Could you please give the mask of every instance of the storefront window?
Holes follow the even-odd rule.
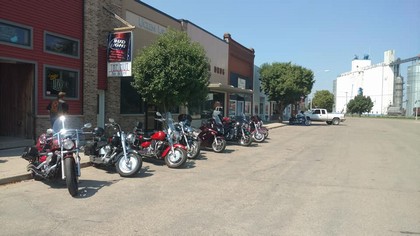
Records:
[[[0,43],[2,43],[10,45],[27,47],[28,48],[32,48],[32,28],[30,27],[25,27],[16,25],[13,23],[6,22],[4,21],[0,21]]]
[[[45,74],[44,78],[45,86],[45,97],[56,97],[60,91],[66,92],[66,98],[73,98],[78,99],[79,83],[79,72],[77,71],[63,69],[59,68],[49,67],[45,67]]]
[[[141,96],[131,84],[133,81],[132,77],[128,78],[121,78],[120,105],[120,113],[123,114],[143,114],[144,112],[144,102]]]
[[[58,36],[54,34],[49,33],[45,33],[45,51],[56,54],[64,55],[74,57],[79,57],[79,41],[77,40],[62,36]]]

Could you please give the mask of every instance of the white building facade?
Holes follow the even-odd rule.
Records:
[[[333,110],[339,113],[346,113],[348,102],[362,91],[364,96],[369,96],[374,104],[370,114],[377,115],[382,115],[387,114],[388,108],[393,106],[394,98],[394,73],[391,66],[388,65],[394,60],[394,51],[389,50],[384,53],[384,62],[373,65],[370,59],[354,59],[352,62],[352,68],[350,72],[343,73],[339,75],[334,83],[335,106]]]
[[[416,107],[417,109],[417,116],[420,116],[420,110],[419,112],[420,102],[420,62],[417,62],[417,63],[408,67],[407,80],[406,87],[407,85],[406,115],[408,117],[416,116]]]

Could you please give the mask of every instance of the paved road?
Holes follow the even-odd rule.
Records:
[[[201,159],[189,162],[186,169],[169,169],[161,163],[145,162],[141,173],[134,178],[122,178],[111,170],[98,169],[91,167],[82,169],[79,198],[71,198],[63,183],[44,183],[31,180],[15,184],[0,186],[0,221],[1,235],[304,235],[420,235],[420,159],[418,143],[420,139],[420,124],[414,121],[352,118],[338,126],[329,126],[319,123],[309,127],[299,126],[287,126],[271,130],[268,142],[249,147],[229,145],[226,154],[217,154],[204,150]]]

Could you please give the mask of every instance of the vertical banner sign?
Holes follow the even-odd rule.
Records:
[[[107,77],[128,77],[132,76],[132,32],[113,32],[108,35],[107,60]]]

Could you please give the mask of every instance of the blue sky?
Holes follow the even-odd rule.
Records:
[[[374,64],[383,62],[384,51],[394,49],[397,58],[406,59],[420,54],[420,0],[258,0],[144,0],[143,2],[177,19],[185,19],[190,21],[220,38],[227,32],[231,34],[232,38],[246,47],[255,49],[255,65],[259,66],[264,63],[283,62],[290,62],[312,70],[315,74],[315,82],[312,92],[325,89],[332,91],[333,81],[340,74],[351,70],[351,61],[357,54],[361,59],[367,53]],[[401,69],[401,74],[406,78],[406,63]]]

